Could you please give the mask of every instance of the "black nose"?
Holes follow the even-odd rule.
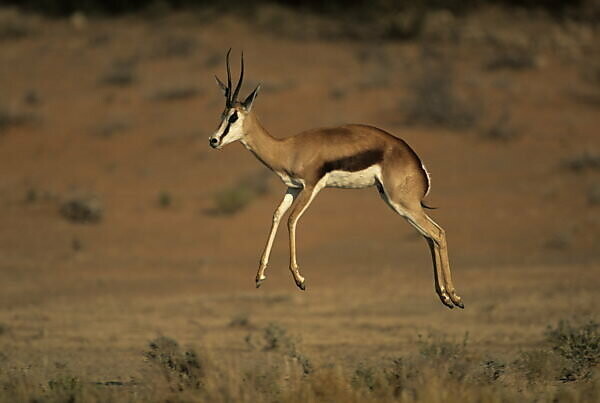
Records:
[[[218,139],[214,138],[210,138],[209,143],[212,147],[216,147],[218,143]]]

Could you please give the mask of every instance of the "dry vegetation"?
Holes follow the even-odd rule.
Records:
[[[546,330],[544,343],[508,356],[495,356],[473,350],[466,334],[460,342],[441,335],[418,336],[416,352],[379,360],[359,363],[355,368],[344,368],[333,363],[315,367],[299,350],[297,343],[280,324],[272,323],[257,332],[258,346],[246,336],[249,349],[257,351],[251,363],[237,360],[226,366],[219,364],[219,354],[209,350],[198,351],[181,347],[176,340],[163,336],[150,341],[144,354],[146,369],[143,376],[127,380],[97,381],[82,378],[57,363],[52,368],[18,367],[10,365],[4,357],[0,367],[0,399],[7,402],[24,401],[74,402],[79,401],[209,401],[214,402],[337,401],[352,402],[375,401],[425,402],[458,400],[466,402],[493,401],[563,401],[596,402],[600,396],[600,381],[598,371],[600,360],[600,325],[592,321],[578,324],[562,321]]]

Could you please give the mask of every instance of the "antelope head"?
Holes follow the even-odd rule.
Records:
[[[244,138],[247,131],[244,122],[251,110],[253,102],[257,95],[260,88],[260,84],[248,95],[244,101],[240,102],[237,99],[241,87],[243,82],[244,70],[243,52],[241,56],[241,63],[240,76],[237,84],[232,93],[231,74],[229,60],[231,49],[228,50],[226,58],[227,80],[227,86],[216,76],[214,76],[226,99],[225,108],[221,115],[221,121],[218,128],[209,139],[209,143],[212,148],[219,149],[225,145]]]

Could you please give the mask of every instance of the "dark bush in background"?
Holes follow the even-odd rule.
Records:
[[[328,1],[314,0],[257,0],[252,2],[236,0],[82,0],[0,0],[0,4],[16,5],[29,10],[57,16],[68,15],[76,11],[104,14],[117,14],[136,11],[157,3],[175,9],[194,7],[209,7],[225,9],[232,11],[247,11],[259,5],[267,3],[282,5],[297,9],[326,14],[338,14],[343,13],[356,14],[365,17],[392,12],[399,12],[409,9],[446,9],[458,14],[464,14],[486,4],[497,4],[506,6],[533,9],[543,9],[558,17],[566,16],[580,19],[597,20],[600,15],[600,7],[595,0],[474,0],[408,0],[404,1],[384,0],[332,0]]]

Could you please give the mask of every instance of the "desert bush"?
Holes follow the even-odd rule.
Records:
[[[532,50],[519,47],[512,47],[508,48],[503,48],[497,49],[493,56],[488,59],[484,64],[484,69],[489,71],[504,70],[523,70],[532,69],[537,66],[537,61],[535,55]]]
[[[543,246],[548,249],[559,250],[564,250],[570,248],[573,244],[574,241],[572,232],[568,230],[563,230],[549,236],[544,243]]]
[[[481,103],[474,99],[468,100],[458,96],[455,90],[452,68],[449,62],[439,55],[429,54],[426,49],[422,61],[422,65],[417,75],[410,83],[408,90],[408,98],[405,106],[406,110],[406,123],[411,124],[420,124],[445,127],[453,129],[466,129],[475,125],[481,113],[480,107]]]
[[[249,327],[251,326],[251,322],[248,314],[244,313],[241,313],[236,315],[230,320],[229,325],[231,327]]]
[[[245,384],[247,384],[255,391],[255,395],[260,397],[266,401],[282,401],[281,397],[282,391],[282,383],[281,379],[283,375],[280,367],[276,365],[255,365],[252,369],[244,372],[242,378]]]
[[[18,127],[33,123],[37,120],[37,117],[32,113],[7,108],[0,105],[0,134],[5,130],[12,127]]]
[[[201,362],[197,353],[193,350],[183,351],[177,342],[170,338],[163,336],[153,340],[149,344],[149,350],[145,352],[144,356],[149,362],[159,369],[167,382],[174,391],[182,391],[188,389],[202,389],[206,374],[205,365]]]
[[[13,40],[22,38],[31,35],[33,31],[31,24],[21,14],[14,10],[3,10],[0,14],[0,41],[7,40]]]
[[[78,377],[70,375],[64,375],[51,379],[47,382],[49,399],[60,402],[75,402],[81,399],[80,398],[82,393],[82,382]]]
[[[59,210],[62,216],[70,221],[78,223],[95,223],[101,221],[103,214],[103,208],[98,198],[94,196],[73,196],[62,202]]]
[[[600,154],[590,151],[586,150],[578,155],[576,155],[564,161],[563,165],[565,168],[577,173],[586,171],[591,170],[600,170]]]
[[[361,362],[355,370],[351,380],[353,386],[358,389],[366,388],[370,391],[374,391],[383,387],[384,387],[384,381],[382,378],[380,371],[373,367],[365,365],[365,364]]]
[[[113,120],[100,124],[92,133],[100,137],[108,138],[112,137],[116,134],[124,132],[131,128],[131,124],[124,120]]]
[[[38,190],[32,187],[28,189],[27,190],[25,194],[24,201],[26,203],[32,203],[36,202],[39,198],[39,194]]]
[[[392,59],[386,51],[381,47],[376,47],[371,46],[362,48],[357,52],[356,56],[362,66],[360,80],[357,85],[361,89],[367,89],[387,87],[390,83],[390,72],[394,70],[392,63]]]
[[[124,87],[132,85],[136,81],[135,68],[135,61],[131,59],[114,60],[108,70],[100,78],[100,82],[103,84],[120,87]]]
[[[440,368],[444,368],[448,375],[455,379],[461,380],[466,378],[469,373],[473,368],[473,362],[467,348],[468,340],[468,333],[466,333],[461,343],[450,340],[444,335],[430,335],[426,337],[419,335],[418,343],[420,356],[430,365],[434,365]]]
[[[261,340],[257,340],[249,333],[245,338],[247,345],[252,348],[260,348],[261,351],[268,352],[276,352],[290,358],[300,366],[304,374],[309,374],[314,370],[311,362],[304,354],[299,351],[296,338],[288,334],[287,329],[278,323],[269,323],[262,331]]]
[[[505,374],[506,370],[506,364],[497,360],[490,359],[483,361],[480,365],[481,370],[479,380],[485,383],[492,383],[498,380],[501,376]]]
[[[491,125],[482,132],[482,137],[489,140],[506,142],[517,138],[519,134],[518,131],[512,123],[510,113],[506,109]]]
[[[268,178],[269,180],[269,173],[265,171],[243,177],[233,185],[218,192],[214,195],[213,200],[214,207],[206,212],[215,215],[232,215],[242,210],[250,204],[254,199],[267,193],[269,189]]]
[[[570,87],[565,90],[565,93],[576,102],[594,107],[600,107],[600,92],[596,89],[588,85],[589,86],[583,87]]]
[[[553,351],[557,353],[562,357],[567,360],[567,364],[563,369],[561,375],[561,380],[570,381],[589,378],[591,376],[592,370],[600,364],[600,324],[591,320],[588,322],[580,324],[573,324],[567,320],[559,321],[555,327],[548,327],[546,334],[547,339]]]
[[[419,346],[419,353],[428,360],[435,361],[448,361],[464,355],[467,349],[468,337],[468,332],[464,337],[462,342],[460,343],[448,340],[446,335],[435,335],[431,334],[427,336],[418,335],[417,345]]]
[[[151,56],[157,58],[181,58],[190,56],[198,46],[197,42],[194,38],[185,36],[175,35],[168,35],[163,37],[162,37],[154,44],[151,52]]]
[[[23,102],[27,105],[31,106],[35,106],[39,105],[42,101],[40,96],[38,92],[36,90],[30,89],[25,92],[23,96]]]
[[[214,195],[214,201],[215,207],[209,212],[217,215],[232,215],[242,210],[251,202],[254,197],[252,190],[245,187],[232,187],[220,191]]]
[[[587,197],[589,204],[593,206],[597,206],[600,205],[600,183],[595,183],[589,187],[587,193]]]
[[[581,78],[587,83],[594,85],[600,85],[600,62],[596,60],[581,64]]]
[[[172,197],[170,193],[166,191],[160,191],[157,198],[157,203],[158,207],[165,209],[171,206],[173,202]]]
[[[288,334],[286,329],[282,326],[276,323],[271,323],[266,327],[264,329],[263,336],[264,344],[263,351],[278,351],[290,357],[298,362],[305,374],[312,372],[312,365],[308,358],[298,350],[296,340]]]
[[[156,101],[172,101],[189,99],[195,97],[200,94],[200,90],[196,87],[187,85],[180,86],[176,86],[168,88],[164,88],[157,91],[150,97]]]
[[[513,362],[513,366],[519,374],[523,375],[525,379],[529,384],[552,381],[556,379],[559,373],[560,360],[558,358],[554,353],[545,349],[535,349],[533,350],[521,352],[518,358]]]
[[[287,334],[287,330],[282,326],[276,323],[269,323],[264,329],[263,335],[264,343],[263,351],[277,351],[290,352],[296,349],[295,342],[292,337]]]

